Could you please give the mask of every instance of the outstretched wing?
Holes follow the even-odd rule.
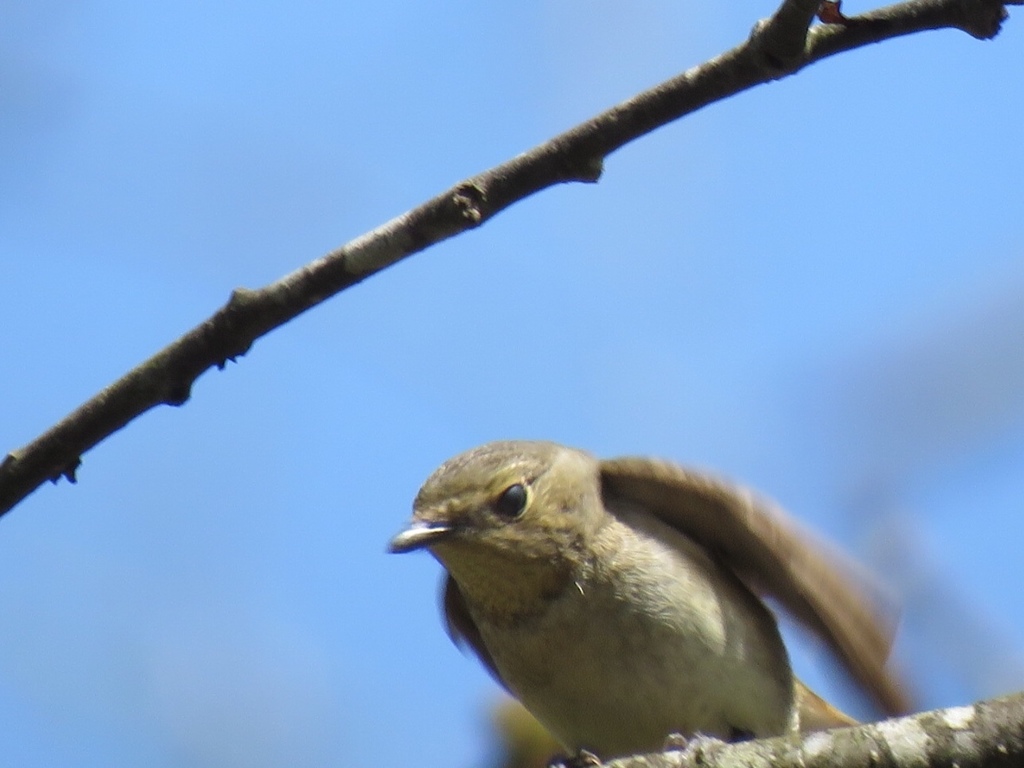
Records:
[[[855,678],[889,715],[907,712],[911,705],[904,687],[885,666],[892,643],[894,628],[851,564],[805,531],[779,509],[742,488],[665,461],[630,457],[601,461],[602,488],[607,502],[631,502],[643,505],[667,523],[708,548],[755,591],[775,598],[782,606],[823,639],[831,647]]]

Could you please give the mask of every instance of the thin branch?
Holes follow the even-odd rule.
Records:
[[[189,398],[193,382],[204,372],[246,353],[256,339],[328,298],[412,254],[480,224],[517,201],[560,182],[597,182],[605,157],[626,144],[685,115],[754,86],[795,73],[807,65],[843,51],[906,34],[940,28],[959,28],[978,38],[993,38],[1007,14],[1004,5],[1021,5],[1024,0],[914,0],[847,20],[844,25],[809,26],[817,0],[784,0],[774,16],[758,24],[746,42],[612,108],[590,120],[486,172],[462,182],[438,196],[258,291],[240,289],[211,317],[96,395],[31,443],[9,453],[0,465],[0,515],[9,510],[44,482],[64,477],[73,482],[83,453],[143,413],[160,404],[181,405]]]
[[[710,740],[698,741],[686,750],[635,756],[610,761],[605,768],[804,768],[936,768],[943,765],[967,768],[1016,768],[1024,764],[1024,694],[1015,694],[967,706],[931,711],[907,717],[797,737],[784,737],[731,744]]]

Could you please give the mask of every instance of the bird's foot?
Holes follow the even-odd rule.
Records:
[[[694,765],[700,765],[705,763],[708,757],[716,751],[725,746],[726,742],[716,737],[697,732],[688,738],[680,733],[671,733],[666,737],[663,747],[663,751],[675,751],[682,752],[685,758],[691,758]]]
[[[548,764],[548,768],[596,768],[602,765],[601,761],[595,754],[584,749],[580,749],[578,752],[571,756],[557,755],[550,760]]]

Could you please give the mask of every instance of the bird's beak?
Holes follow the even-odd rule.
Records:
[[[449,524],[414,521],[407,529],[399,533],[389,542],[388,549],[389,553],[404,553],[427,547],[450,536],[456,529]]]

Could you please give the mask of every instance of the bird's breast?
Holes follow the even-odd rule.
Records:
[[[509,626],[474,613],[482,638],[507,686],[564,745],[571,749],[587,748],[603,757],[661,748],[669,733],[703,733],[730,739],[738,730],[761,736],[784,732],[792,710],[793,684],[788,661],[773,618],[759,601],[692,542],[650,517],[628,512],[604,528],[594,546],[595,558],[578,568],[571,583],[526,621]]]

